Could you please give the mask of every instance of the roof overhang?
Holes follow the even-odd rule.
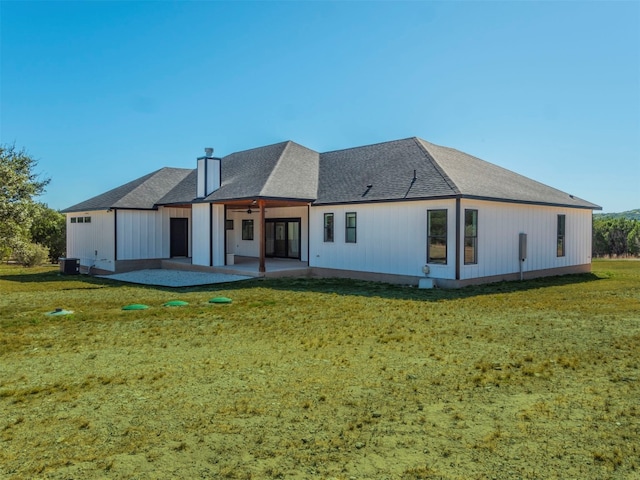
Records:
[[[312,202],[310,206],[324,206],[339,205],[362,204],[391,203],[407,202],[426,201],[433,201],[457,199],[463,199],[478,200],[499,203],[518,204],[525,205],[569,208],[593,210],[602,210],[602,207],[592,204],[579,205],[566,203],[541,202],[533,201],[519,200],[482,196],[464,195],[459,194],[452,195],[425,197],[399,198],[391,199],[378,199],[355,201],[318,202]]]
[[[257,207],[259,202],[264,202],[265,206],[271,208],[284,207],[305,206],[310,204],[314,201],[311,199],[295,199],[279,198],[261,197],[251,197],[235,199],[219,200],[211,201],[210,203],[232,207],[242,208]]]

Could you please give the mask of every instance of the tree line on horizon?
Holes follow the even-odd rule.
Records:
[[[640,220],[626,215],[622,214],[594,214],[593,219],[592,257],[603,257],[620,258],[640,256]],[[640,210],[633,210],[629,213],[640,212]]]
[[[38,162],[23,150],[17,150],[15,145],[0,145],[0,260],[14,260],[25,266],[38,265],[48,260],[55,264],[66,252],[66,220],[65,215],[34,199],[43,194],[51,178],[42,178],[34,172]],[[592,257],[640,257],[640,208],[626,212],[609,214],[593,214]]]

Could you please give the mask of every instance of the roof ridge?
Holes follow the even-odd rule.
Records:
[[[286,141],[277,142],[267,145],[259,146],[243,150],[237,151],[232,152],[222,157],[223,158],[233,155],[249,152],[256,150],[264,149],[269,147],[273,147],[278,145],[285,144],[289,142],[291,142],[291,140],[284,140]]]
[[[277,169],[287,150],[293,142],[289,140],[285,142],[285,144],[276,161],[274,166],[269,173],[267,177],[260,190],[261,195],[268,190],[267,187],[270,183],[276,169]],[[276,145],[278,144],[273,144]]]
[[[426,147],[425,143],[429,143],[418,137],[412,137],[416,143],[418,147],[432,163],[434,167],[442,177],[443,179],[456,194],[461,194],[461,191],[452,179],[447,175],[445,171],[431,154]]]
[[[341,149],[337,149],[324,152],[318,152],[322,155],[332,153],[351,150],[368,147],[371,147],[379,145],[387,144],[404,141],[414,139],[418,137],[410,137],[399,139],[386,141],[378,142],[371,144],[363,145]]]

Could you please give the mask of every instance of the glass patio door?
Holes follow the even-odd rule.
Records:
[[[282,258],[291,258],[300,259],[300,219],[266,219],[265,224],[265,238],[266,256]]]

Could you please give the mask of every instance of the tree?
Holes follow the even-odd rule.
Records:
[[[66,248],[66,219],[64,215],[42,203],[35,203],[33,210],[33,222],[30,229],[31,237],[32,241],[49,249],[49,259],[55,263],[60,257],[64,256]]]
[[[42,179],[34,171],[37,165],[37,161],[27,154],[25,150],[17,150],[14,145],[0,145],[0,245],[2,249],[0,253],[4,257],[12,252],[18,246],[31,241],[30,229],[32,222],[32,215],[34,203],[34,197],[41,195],[51,180],[47,178]]]
[[[593,228],[593,241],[592,246],[593,252],[593,256],[622,256],[631,255],[636,256],[640,255],[640,221],[617,216],[615,217],[599,217],[594,217]]]
[[[627,237],[628,250],[631,255],[636,256],[640,256],[640,221],[636,221],[634,227],[629,233]]]

